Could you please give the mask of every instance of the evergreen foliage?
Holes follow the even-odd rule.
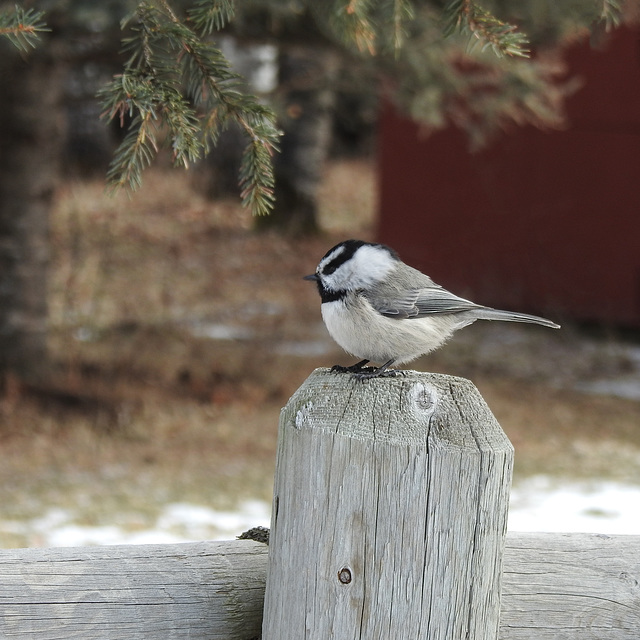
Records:
[[[622,11],[620,3],[615,0],[602,0],[602,9],[598,20],[605,25],[605,29],[609,31],[619,26],[622,21]]]
[[[477,40],[483,43],[483,48],[491,48],[494,54],[500,57],[504,55],[529,57],[528,41],[525,35],[518,31],[516,26],[507,23],[500,20],[471,0],[450,0],[443,9],[444,19],[444,35],[448,36],[458,30],[462,33],[474,36]]]
[[[125,41],[125,48],[129,55],[122,74],[118,75],[101,92],[107,119],[118,118],[122,124],[130,117],[129,131],[116,153],[108,173],[109,184],[115,187],[127,185],[135,188],[140,185],[142,172],[150,163],[160,148],[160,139],[166,140],[170,146],[174,165],[187,167],[215,144],[220,133],[232,121],[238,125],[249,141],[244,152],[240,173],[243,203],[257,214],[267,213],[272,206],[274,178],[271,157],[277,146],[279,134],[274,113],[246,90],[241,77],[232,72],[227,58],[205,37],[210,30],[224,24],[232,14],[232,6],[223,2],[213,7],[212,3],[199,2],[189,15],[189,24],[179,19],[167,1],[141,2],[133,15],[122,25],[130,27],[131,34]]]
[[[307,16],[323,38],[371,56],[391,54],[392,59],[398,59],[420,4],[409,0],[337,0],[321,5],[311,0],[286,3],[270,0],[255,1],[244,7],[231,0],[199,0],[187,10],[185,19],[179,19],[167,0],[149,0],[141,3],[127,23],[132,33],[125,43],[130,55],[123,73],[102,91],[106,118],[130,119],[129,132],[114,157],[107,177],[112,186],[139,186],[143,172],[159,149],[161,135],[170,142],[174,164],[185,167],[213,147],[221,131],[231,122],[237,123],[248,139],[240,169],[241,196],[244,204],[260,215],[272,208],[274,182],[272,156],[278,142],[275,114],[247,92],[240,78],[232,72],[222,53],[211,42],[209,37],[227,26],[241,7],[246,14],[256,11],[268,23],[277,24],[285,11],[288,15],[283,21],[294,24]],[[444,34],[458,30],[484,41],[496,54],[508,56],[526,56],[526,38],[512,26],[498,20],[472,2],[456,0],[446,4]]]
[[[44,12],[31,9],[26,10],[16,4],[13,8],[0,8],[0,36],[4,36],[18,49],[25,52],[32,48],[36,47],[40,37],[40,33],[48,31],[44,22]]]
[[[590,25],[611,30],[621,22],[623,11],[619,0],[597,0],[592,3],[556,3],[551,0],[482,0],[483,6],[472,0],[325,0],[143,0],[122,23],[127,59],[123,70],[101,92],[105,119],[115,119],[129,130],[114,157],[107,175],[111,187],[139,187],[143,172],[164,145],[170,148],[174,165],[186,167],[210,151],[224,129],[233,123],[243,132],[247,141],[239,173],[243,203],[259,215],[273,208],[273,156],[280,136],[274,111],[250,93],[212,38],[224,28],[247,38],[299,39],[311,34],[315,41],[355,52],[365,75],[373,80],[385,71],[394,101],[415,119],[434,129],[450,120],[466,130],[473,145],[481,145],[492,132],[510,122],[552,127],[562,123],[562,102],[573,86],[559,80],[562,70],[556,58],[541,55],[529,60],[529,39],[537,48],[545,38],[558,41],[568,29]],[[0,11],[0,32],[22,50],[33,47],[44,28],[42,12],[17,7]],[[528,37],[512,23],[497,18],[507,14],[527,31]]]

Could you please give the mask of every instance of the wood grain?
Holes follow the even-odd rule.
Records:
[[[200,639],[249,640],[260,633],[267,566],[268,547],[250,540],[186,544],[4,550],[0,552],[0,639],[64,640],[78,638],[85,640],[113,640]],[[506,538],[499,640],[636,640],[640,635],[640,537],[571,533],[508,533]]]
[[[359,381],[350,376],[317,369],[291,399],[281,415],[263,635],[264,640],[312,638],[354,639],[365,638],[496,639],[498,632],[500,581],[513,449],[475,387],[469,381],[448,376],[408,372],[396,378]]]
[[[244,640],[260,634],[267,558],[265,546],[253,541],[238,541],[229,542],[77,548],[26,549],[0,552],[0,638],[28,638],[40,640],[102,639],[117,640],[157,639]]]
[[[469,381],[427,374],[360,383],[319,370],[302,386],[282,413],[274,507],[270,573],[266,609],[273,621],[264,625],[271,638],[319,638],[457,638],[484,638],[496,633],[501,554],[511,463],[511,446]],[[0,638],[111,640],[194,639],[247,640],[260,634],[267,569],[267,546],[248,540],[188,544],[0,550]],[[499,634],[500,640],[636,640],[640,635],[640,536],[513,533],[506,535]],[[274,621],[284,626],[281,636],[273,635]]]
[[[573,533],[509,533],[505,550],[500,640],[637,640],[640,636],[640,536],[615,536]]]

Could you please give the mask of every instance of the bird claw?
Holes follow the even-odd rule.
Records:
[[[334,365],[330,370],[330,372],[339,373],[351,373],[356,374],[365,371],[373,371],[377,369],[373,367],[367,367],[363,366],[369,361],[367,360],[363,360],[350,366]]]
[[[380,370],[380,368],[366,367],[359,372],[353,373],[353,377],[358,381],[362,381],[375,378],[380,378],[384,377],[391,378],[398,376],[399,372],[395,370]]]
[[[351,373],[355,379],[361,381],[374,378],[383,377],[395,377],[399,373],[395,370],[389,370],[388,367],[395,361],[391,360],[379,367],[363,366],[370,361],[368,360],[363,360],[351,366],[334,365],[330,371],[340,373]]]
[[[330,370],[331,373],[356,373],[356,371],[360,371],[362,369],[355,369],[352,367],[345,366],[339,365],[333,365]]]

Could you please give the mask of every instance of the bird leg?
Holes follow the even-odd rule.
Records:
[[[331,367],[331,372],[344,373],[361,373],[364,367],[369,361],[367,358],[358,362],[353,365],[347,367],[339,365],[335,365]],[[367,369],[374,370],[371,367]]]
[[[354,372],[354,377],[359,380],[370,379],[380,377],[395,377],[398,372],[394,370],[388,370],[388,367],[394,363],[394,359],[391,359],[379,367],[375,368],[370,367],[363,369],[362,367],[359,372]]]

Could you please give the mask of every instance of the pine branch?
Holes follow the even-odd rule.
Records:
[[[325,20],[325,14],[329,15],[329,29],[330,37],[335,37],[343,44],[351,48],[355,46],[358,51],[376,55],[382,50],[390,50],[397,53],[405,43],[407,28],[414,17],[414,3],[410,0],[334,0],[332,11],[320,10],[316,5],[312,5],[316,19],[322,24]]]
[[[113,190],[126,186],[136,189],[142,185],[142,171],[151,164],[158,151],[155,123],[150,111],[144,117],[140,115],[135,116],[128,133],[115,155],[107,174],[107,182]]]
[[[274,188],[275,180],[272,168],[272,151],[274,147],[269,144],[269,130],[263,131],[260,123],[255,123],[248,128],[256,133],[244,150],[240,170],[240,184],[242,188],[241,196],[243,205],[259,215],[268,214],[272,208],[275,200],[274,195]]]
[[[196,30],[205,35],[210,35],[216,31],[220,31],[232,20],[235,14],[235,4],[233,0],[199,0],[188,12],[189,18],[193,24]]]
[[[12,10],[0,9],[0,35],[5,37],[17,48],[25,52],[32,48],[36,47],[40,39],[40,33],[50,31],[43,22],[44,12],[31,9],[25,10],[17,4]]]
[[[621,23],[623,18],[620,3],[616,0],[602,0],[602,9],[600,15],[600,22],[604,24],[606,32],[608,32],[618,27]]]
[[[443,10],[444,20],[444,35],[448,36],[456,31],[473,36],[483,43],[483,49],[491,48],[498,57],[504,56],[529,57],[528,42],[526,36],[518,31],[516,25],[511,25],[500,20],[471,0],[450,0]]]
[[[346,45],[355,45],[359,51],[366,51],[371,55],[375,55],[376,49],[377,36],[372,13],[371,0],[335,0],[331,28]]]
[[[140,2],[135,15],[131,36],[124,42],[130,55],[123,72],[101,91],[106,118],[124,122],[126,115],[132,118],[128,133],[115,155],[108,173],[109,184],[115,188],[126,186],[135,189],[140,185],[142,172],[159,152],[158,132],[164,131],[170,145],[174,164],[185,167],[211,149],[221,132],[232,121],[236,122],[249,140],[240,169],[240,180],[243,201],[256,214],[266,214],[273,206],[273,169],[272,156],[277,147],[279,136],[273,112],[247,93],[242,78],[233,72],[222,52],[204,39],[206,32],[228,18],[230,3],[221,0],[212,14],[210,3],[199,2],[190,15],[190,22],[203,28],[199,33],[180,20],[166,0]]]
[[[406,26],[415,16],[413,5],[407,0],[391,0],[390,5],[390,23],[392,26],[392,46],[394,52],[399,52],[405,42],[406,36]]]

